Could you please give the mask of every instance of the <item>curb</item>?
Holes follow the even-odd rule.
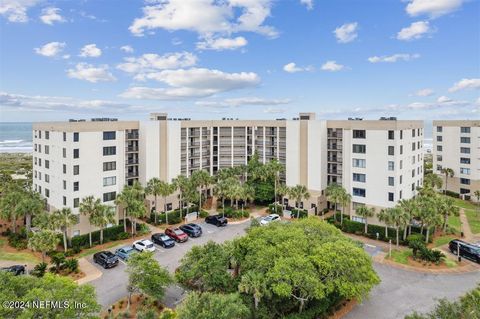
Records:
[[[104,274],[100,271],[90,263],[87,259],[83,257],[78,260],[79,264],[79,269],[81,269],[86,275],[86,276],[77,280],[76,281],[77,284],[81,285],[89,282],[99,278]]]

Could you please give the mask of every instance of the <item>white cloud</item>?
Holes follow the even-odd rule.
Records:
[[[197,58],[194,54],[187,52],[177,52],[175,53],[167,53],[161,56],[153,53],[145,54],[139,57],[130,57],[124,58],[125,63],[119,64],[117,68],[125,72],[138,74],[140,78],[147,73],[157,72],[158,70],[173,69],[194,66],[197,62]]]
[[[102,55],[102,50],[95,45],[97,44],[90,44],[86,45],[82,48],[79,56],[84,57],[98,57]]]
[[[286,111],[286,109],[284,108],[277,108],[273,107],[269,107],[263,110],[264,113],[272,114],[276,114],[285,113]]]
[[[416,91],[414,95],[423,97],[430,96],[434,94],[434,92],[433,90],[429,88],[424,88],[426,89],[423,89]]]
[[[340,64],[337,64],[336,61],[328,61],[324,63],[321,68],[322,70],[327,71],[334,72],[339,71],[345,68],[345,66]]]
[[[107,65],[94,66],[90,64],[84,63],[78,63],[74,69],[68,69],[67,72],[68,77],[83,80],[90,82],[95,83],[103,81],[107,82],[111,81],[115,81],[116,79],[109,71]]]
[[[300,0],[301,4],[302,4],[306,6],[308,10],[312,10],[314,5],[314,1],[312,0]]]
[[[428,21],[416,21],[418,22],[414,22],[408,27],[402,28],[397,34],[397,39],[406,41],[410,40],[419,39],[423,37],[427,34],[431,32],[431,29]]]
[[[36,5],[40,0],[2,0],[0,3],[0,15],[4,16],[11,22],[17,23],[22,22],[27,22],[28,20],[27,10],[32,7]]]
[[[133,53],[134,51],[133,47],[132,47],[129,45],[125,45],[121,47],[120,46],[120,50],[126,53]]]
[[[359,23],[356,22],[352,23],[348,23],[336,28],[333,32],[337,38],[337,42],[342,43],[347,43],[353,41],[358,36],[357,31],[358,24]]]
[[[406,8],[406,12],[411,16],[416,16],[424,14],[434,18],[447,14],[456,10],[461,6],[464,1],[462,0],[409,0],[409,3]]]
[[[39,48],[34,48],[34,50],[37,54],[48,57],[56,57],[62,52],[66,45],[66,43],[64,42],[51,42],[46,44]]]
[[[470,79],[463,79],[455,83],[449,90],[449,92],[455,92],[460,90],[469,89],[480,89],[480,78],[474,78]]]
[[[209,37],[200,42],[197,42],[197,49],[206,50],[215,50],[219,51],[226,50],[234,50],[246,46],[248,42],[244,37],[239,36],[235,38],[213,38]]]
[[[313,67],[312,66],[302,67],[297,66],[296,63],[292,62],[285,65],[284,64],[283,70],[289,73],[293,73],[307,71],[313,71]]]
[[[160,28],[172,31],[177,30],[187,30],[196,32],[201,35],[224,34],[229,34],[243,31],[254,32],[266,35],[270,37],[274,37],[278,35],[277,31],[271,26],[264,25],[264,22],[270,15],[273,0],[260,0],[256,1],[248,0],[230,0],[222,1],[200,0],[193,1],[177,0],[166,0],[154,5],[148,5],[143,8],[143,16],[134,20],[129,29],[133,34],[139,36],[143,35],[145,31]]]
[[[260,82],[260,78],[257,74],[252,72],[226,73],[221,71],[202,68],[193,68],[189,69],[165,70],[160,72],[145,74],[145,79],[150,79],[159,81],[169,86],[166,88],[132,87],[120,95],[125,98],[151,99],[166,100],[185,99],[189,98],[210,96],[219,93],[257,86]]]
[[[292,101],[289,99],[267,99],[255,97],[244,97],[240,98],[234,98],[226,99],[222,101],[199,101],[195,102],[196,105],[206,107],[221,108],[236,107],[248,105],[260,105],[264,106],[269,105],[281,105],[290,103]]]
[[[387,56],[376,56],[370,57],[369,56],[368,61],[372,63],[377,63],[382,62],[393,63],[399,61],[410,61],[418,58],[421,56],[418,54],[393,54],[395,55]]]
[[[56,22],[65,22],[65,20],[60,14],[61,9],[53,7],[49,7],[42,10],[42,13],[40,17],[43,23],[50,25],[52,25]]]

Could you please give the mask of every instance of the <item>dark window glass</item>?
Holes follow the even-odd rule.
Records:
[[[115,200],[116,196],[116,192],[107,192],[109,193],[104,193],[103,196],[103,202],[111,201]]]
[[[79,134],[78,132],[74,132],[73,135],[73,140],[74,142],[78,142],[79,140]]]
[[[110,162],[104,162],[103,165],[103,171],[108,171],[115,170],[116,168],[116,162],[114,161]]]
[[[366,131],[364,130],[353,130],[353,138],[358,138],[365,139],[366,137]]]
[[[352,191],[352,192],[354,196],[365,197],[366,195],[366,190],[362,188],[356,188],[354,187]]]
[[[106,131],[104,132],[103,133],[103,140],[115,140],[116,138],[116,132],[114,131]]]
[[[106,156],[111,155],[115,155],[116,153],[116,147],[114,146],[110,146],[108,147],[103,147],[103,155]]]
[[[358,144],[353,144],[353,153],[366,153],[366,145]]]

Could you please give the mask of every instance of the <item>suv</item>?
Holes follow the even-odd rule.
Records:
[[[477,246],[460,240],[455,239],[455,240],[450,241],[449,246],[450,251],[454,254],[457,254],[458,250],[460,252],[460,256],[471,260],[475,262],[480,263],[480,247]]]
[[[261,219],[260,224],[261,226],[267,225],[272,222],[280,221],[281,220],[279,215],[277,214],[271,214]]]
[[[155,248],[154,243],[147,239],[142,239],[144,240],[138,240],[134,242],[132,247],[137,250],[141,252],[146,251],[151,252],[155,251]]]
[[[152,242],[165,248],[169,248],[175,246],[175,241],[171,238],[163,233],[156,233],[151,236],[151,238]]]
[[[25,274],[26,271],[25,266],[21,265],[12,265],[14,266],[4,267],[0,268],[1,271],[9,272],[16,276],[20,275]]]
[[[168,228],[165,230],[165,234],[177,242],[180,243],[186,242],[188,239],[188,237],[186,233],[184,232],[179,228]]]
[[[202,234],[202,230],[200,226],[192,223],[188,223],[190,224],[187,224],[179,226],[179,228],[183,231],[190,237],[200,237]]]
[[[109,251],[100,251],[102,252],[95,253],[93,256],[93,261],[98,264],[105,268],[105,269],[114,267],[118,265],[119,261],[118,257],[116,255]]]
[[[228,222],[227,218],[226,218],[221,215],[214,215],[212,216],[208,216],[205,218],[205,222],[211,224],[215,225],[218,227],[222,226],[226,226]]]

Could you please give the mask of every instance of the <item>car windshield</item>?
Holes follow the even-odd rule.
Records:
[[[146,247],[148,248],[152,248],[153,246],[153,244],[147,244]]]
[[[116,256],[112,253],[110,252],[106,252],[103,254],[107,257],[105,258],[111,258]]]
[[[176,235],[182,235],[183,233],[183,231],[179,229],[175,229],[174,232]]]
[[[171,240],[171,238],[165,235],[163,235],[159,237],[162,239],[160,240],[167,241]]]
[[[124,251],[122,252],[129,253],[134,250],[132,249],[134,248],[128,247],[121,249]]]

